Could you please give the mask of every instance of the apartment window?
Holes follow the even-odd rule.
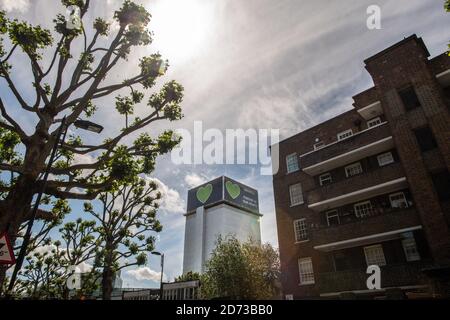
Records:
[[[450,199],[450,174],[448,170],[444,170],[446,171],[439,172],[432,174],[432,179],[434,186],[435,189],[439,199],[442,201],[449,201]]]
[[[307,230],[306,219],[302,218],[304,219],[299,219],[294,221],[295,241],[298,242],[308,240],[308,235]]]
[[[406,111],[409,111],[414,109],[420,106],[420,102],[415,91],[413,87],[412,86],[407,88],[400,91],[399,92],[400,97],[404,105]]]
[[[354,176],[363,172],[361,164],[358,162],[356,163],[355,163],[345,167],[346,176],[347,178],[353,176]]]
[[[321,186],[332,183],[332,177],[330,173],[326,173],[319,176],[319,181]]]
[[[286,157],[287,168],[287,172],[289,173],[294,172],[299,170],[298,159],[297,155],[296,153],[292,153]]]
[[[370,201],[366,201],[364,202],[358,203],[354,205],[354,207],[355,215],[360,218],[363,218],[372,215],[373,211],[373,209],[372,205]]]
[[[378,163],[380,167],[387,165],[394,162],[394,160],[393,156],[391,152],[386,152],[388,153],[384,153],[377,156]]]
[[[389,197],[392,209],[393,208],[407,208],[408,206],[408,205],[407,201],[403,192],[398,192],[400,193],[397,193],[389,195]]]
[[[317,150],[323,148],[325,145],[325,143],[321,141],[322,142],[318,142],[314,144],[314,150]]]
[[[379,245],[374,245],[366,247],[364,247],[364,251],[367,265],[375,265],[382,266],[386,265],[386,262],[383,250],[382,245],[378,244]]]
[[[382,123],[380,117],[375,117],[377,118],[374,118],[368,121],[367,124],[368,128],[370,128],[378,125]]]
[[[411,236],[402,240],[402,244],[405,255],[405,257],[408,262],[417,261],[421,259],[420,255],[418,251],[416,243],[414,238],[411,233]]]
[[[350,129],[345,131],[344,131],[337,134],[337,137],[338,141],[342,140],[349,137],[353,135],[352,129]]]
[[[326,212],[326,214],[327,222],[328,226],[337,225],[341,224],[340,223],[339,215],[337,210],[333,210]]]
[[[313,284],[315,283],[313,267],[312,260],[311,258],[302,258],[298,260],[299,267],[299,271],[300,285],[306,285]]]
[[[304,203],[302,189],[302,187],[300,183],[296,183],[298,184],[291,185],[289,188],[290,198],[291,206],[299,205]]]
[[[425,152],[436,148],[437,146],[436,140],[435,140],[434,136],[429,127],[426,127],[422,128],[413,130],[417,140],[417,141],[422,152]]]

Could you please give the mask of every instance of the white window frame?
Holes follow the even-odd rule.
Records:
[[[319,181],[321,187],[322,186],[325,184],[322,182],[329,180],[329,183],[332,183],[333,182],[332,177],[330,172],[326,172],[328,173],[321,174],[319,177]],[[323,179],[321,179],[325,176],[329,176],[329,178]]]
[[[306,222],[306,218],[302,218],[300,219],[294,220],[293,227],[294,225],[294,229],[295,243],[299,243],[304,242],[309,240],[308,237],[308,231]]]
[[[382,124],[381,118],[380,117],[376,117],[367,121],[367,127],[370,128],[377,126],[381,124]]]
[[[414,237],[412,236],[402,240],[402,246],[404,251],[405,257],[408,262],[418,261],[421,260],[420,254],[417,249],[417,245]],[[409,248],[411,248],[414,252],[409,251]]]
[[[353,132],[352,129],[348,129],[348,130],[343,131],[337,134],[337,137],[338,141],[341,141],[352,136],[353,136]]]
[[[405,192],[396,192],[398,193],[391,194],[389,195],[390,205],[391,203],[391,208],[408,208],[408,202],[404,193]],[[404,205],[406,206],[394,206],[394,203],[397,202],[401,202],[403,200]],[[399,200],[394,200],[391,198],[401,195],[403,199]]]
[[[392,152],[388,152],[381,154],[377,156],[377,160],[380,167],[385,166],[389,164],[394,163],[394,160]],[[382,160],[384,158],[388,160]]]
[[[364,247],[364,251],[366,262],[368,266],[373,265],[384,266],[386,265],[386,261],[383,248],[381,244],[375,244],[377,245],[373,245]],[[372,257],[369,255],[375,252],[371,250],[379,250],[376,257]]]
[[[355,162],[357,163],[353,163],[345,167],[345,171],[346,175],[347,178],[355,176],[359,174],[363,173],[363,169],[361,163],[359,162]],[[357,167],[359,168],[359,172],[351,175],[349,175],[349,170],[355,168]]]
[[[291,207],[303,204],[304,203],[304,199],[302,186],[301,183],[297,183],[292,185],[291,186],[290,184],[289,189],[290,205]],[[294,190],[297,186],[297,189],[299,185],[300,193],[299,195],[295,194],[293,194]],[[302,199],[300,201],[294,202],[292,201],[296,198]]]
[[[306,257],[308,258],[299,258],[298,260],[299,274],[299,285],[310,285],[315,284],[315,282],[314,271],[311,257]]]
[[[339,215],[338,210],[331,210],[326,212],[327,225],[330,226],[331,226],[330,221],[329,223],[330,213],[332,213],[334,214],[330,217],[337,217],[338,219],[338,224],[340,224],[340,219]]]
[[[322,141],[318,142],[313,145],[314,150],[318,150],[324,147],[325,147],[325,143]]]
[[[373,208],[372,204],[370,200],[362,202],[361,202],[354,204],[354,212],[356,216],[356,217],[360,218],[364,218],[370,216],[373,212],[374,209]],[[364,214],[361,214],[359,211],[358,213],[357,207],[359,207],[367,205],[368,203],[370,206],[369,212],[364,212]]]
[[[287,174],[295,172],[299,170],[299,165],[298,160],[297,153],[292,153],[288,155],[287,154],[286,158]],[[297,168],[292,169],[290,168],[290,164],[296,167]],[[291,163],[291,162],[293,158],[295,162]]]

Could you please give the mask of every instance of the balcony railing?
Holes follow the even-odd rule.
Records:
[[[420,219],[414,207],[399,209],[385,209],[379,208],[375,209],[371,215],[363,218],[358,218],[352,213],[346,216],[340,217],[341,224],[329,226],[321,226],[311,229],[311,233],[310,238],[316,246],[352,239],[363,237],[374,234],[413,227],[421,224]]]
[[[380,125],[360,132],[354,133],[354,135],[345,139],[328,145],[320,149],[304,154],[300,156],[300,163],[302,168],[307,168],[335,157],[350,151],[370,144],[391,136],[387,122]]]
[[[404,171],[400,163],[397,162],[383,167],[378,167],[373,170],[366,172],[360,174],[337,182],[318,187],[308,192],[307,198],[308,204],[312,204],[340,196],[359,190],[378,185],[388,181],[391,181],[405,176]]]
[[[365,270],[348,270],[346,271],[341,271],[322,273],[319,274],[318,281],[319,289],[321,294],[328,293],[333,293],[368,289],[366,283],[368,276]],[[418,261],[420,262],[415,262],[382,266],[381,268],[381,288],[386,288],[408,286],[421,285],[425,284],[424,275],[420,272],[426,265],[426,263]]]

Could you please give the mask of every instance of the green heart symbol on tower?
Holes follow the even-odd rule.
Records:
[[[238,196],[239,196],[241,191],[239,185],[235,184],[230,181],[227,181],[226,184],[226,189],[228,193],[234,201]]]
[[[199,188],[196,193],[197,198],[200,202],[204,204],[209,198],[212,193],[213,189],[213,186],[210,184],[207,185]]]

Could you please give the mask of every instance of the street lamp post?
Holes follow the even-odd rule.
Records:
[[[9,295],[15,284],[18,273],[22,267],[22,265],[26,255],[26,251],[30,241],[32,228],[37,214],[40,202],[45,191],[50,171],[54,161],[59,144],[63,145],[67,134],[68,126],[66,128],[66,117],[64,117],[58,130],[57,135],[42,181],[42,186],[35,201],[30,220],[28,222],[27,228],[15,266],[8,288],[7,295]],[[99,133],[103,130],[103,127],[88,121],[78,120],[73,124],[79,128],[94,132]]]
[[[157,255],[161,257],[161,268],[160,285],[160,300],[164,299],[163,298],[163,280],[164,262],[164,253],[156,252],[152,252],[153,255]]]

